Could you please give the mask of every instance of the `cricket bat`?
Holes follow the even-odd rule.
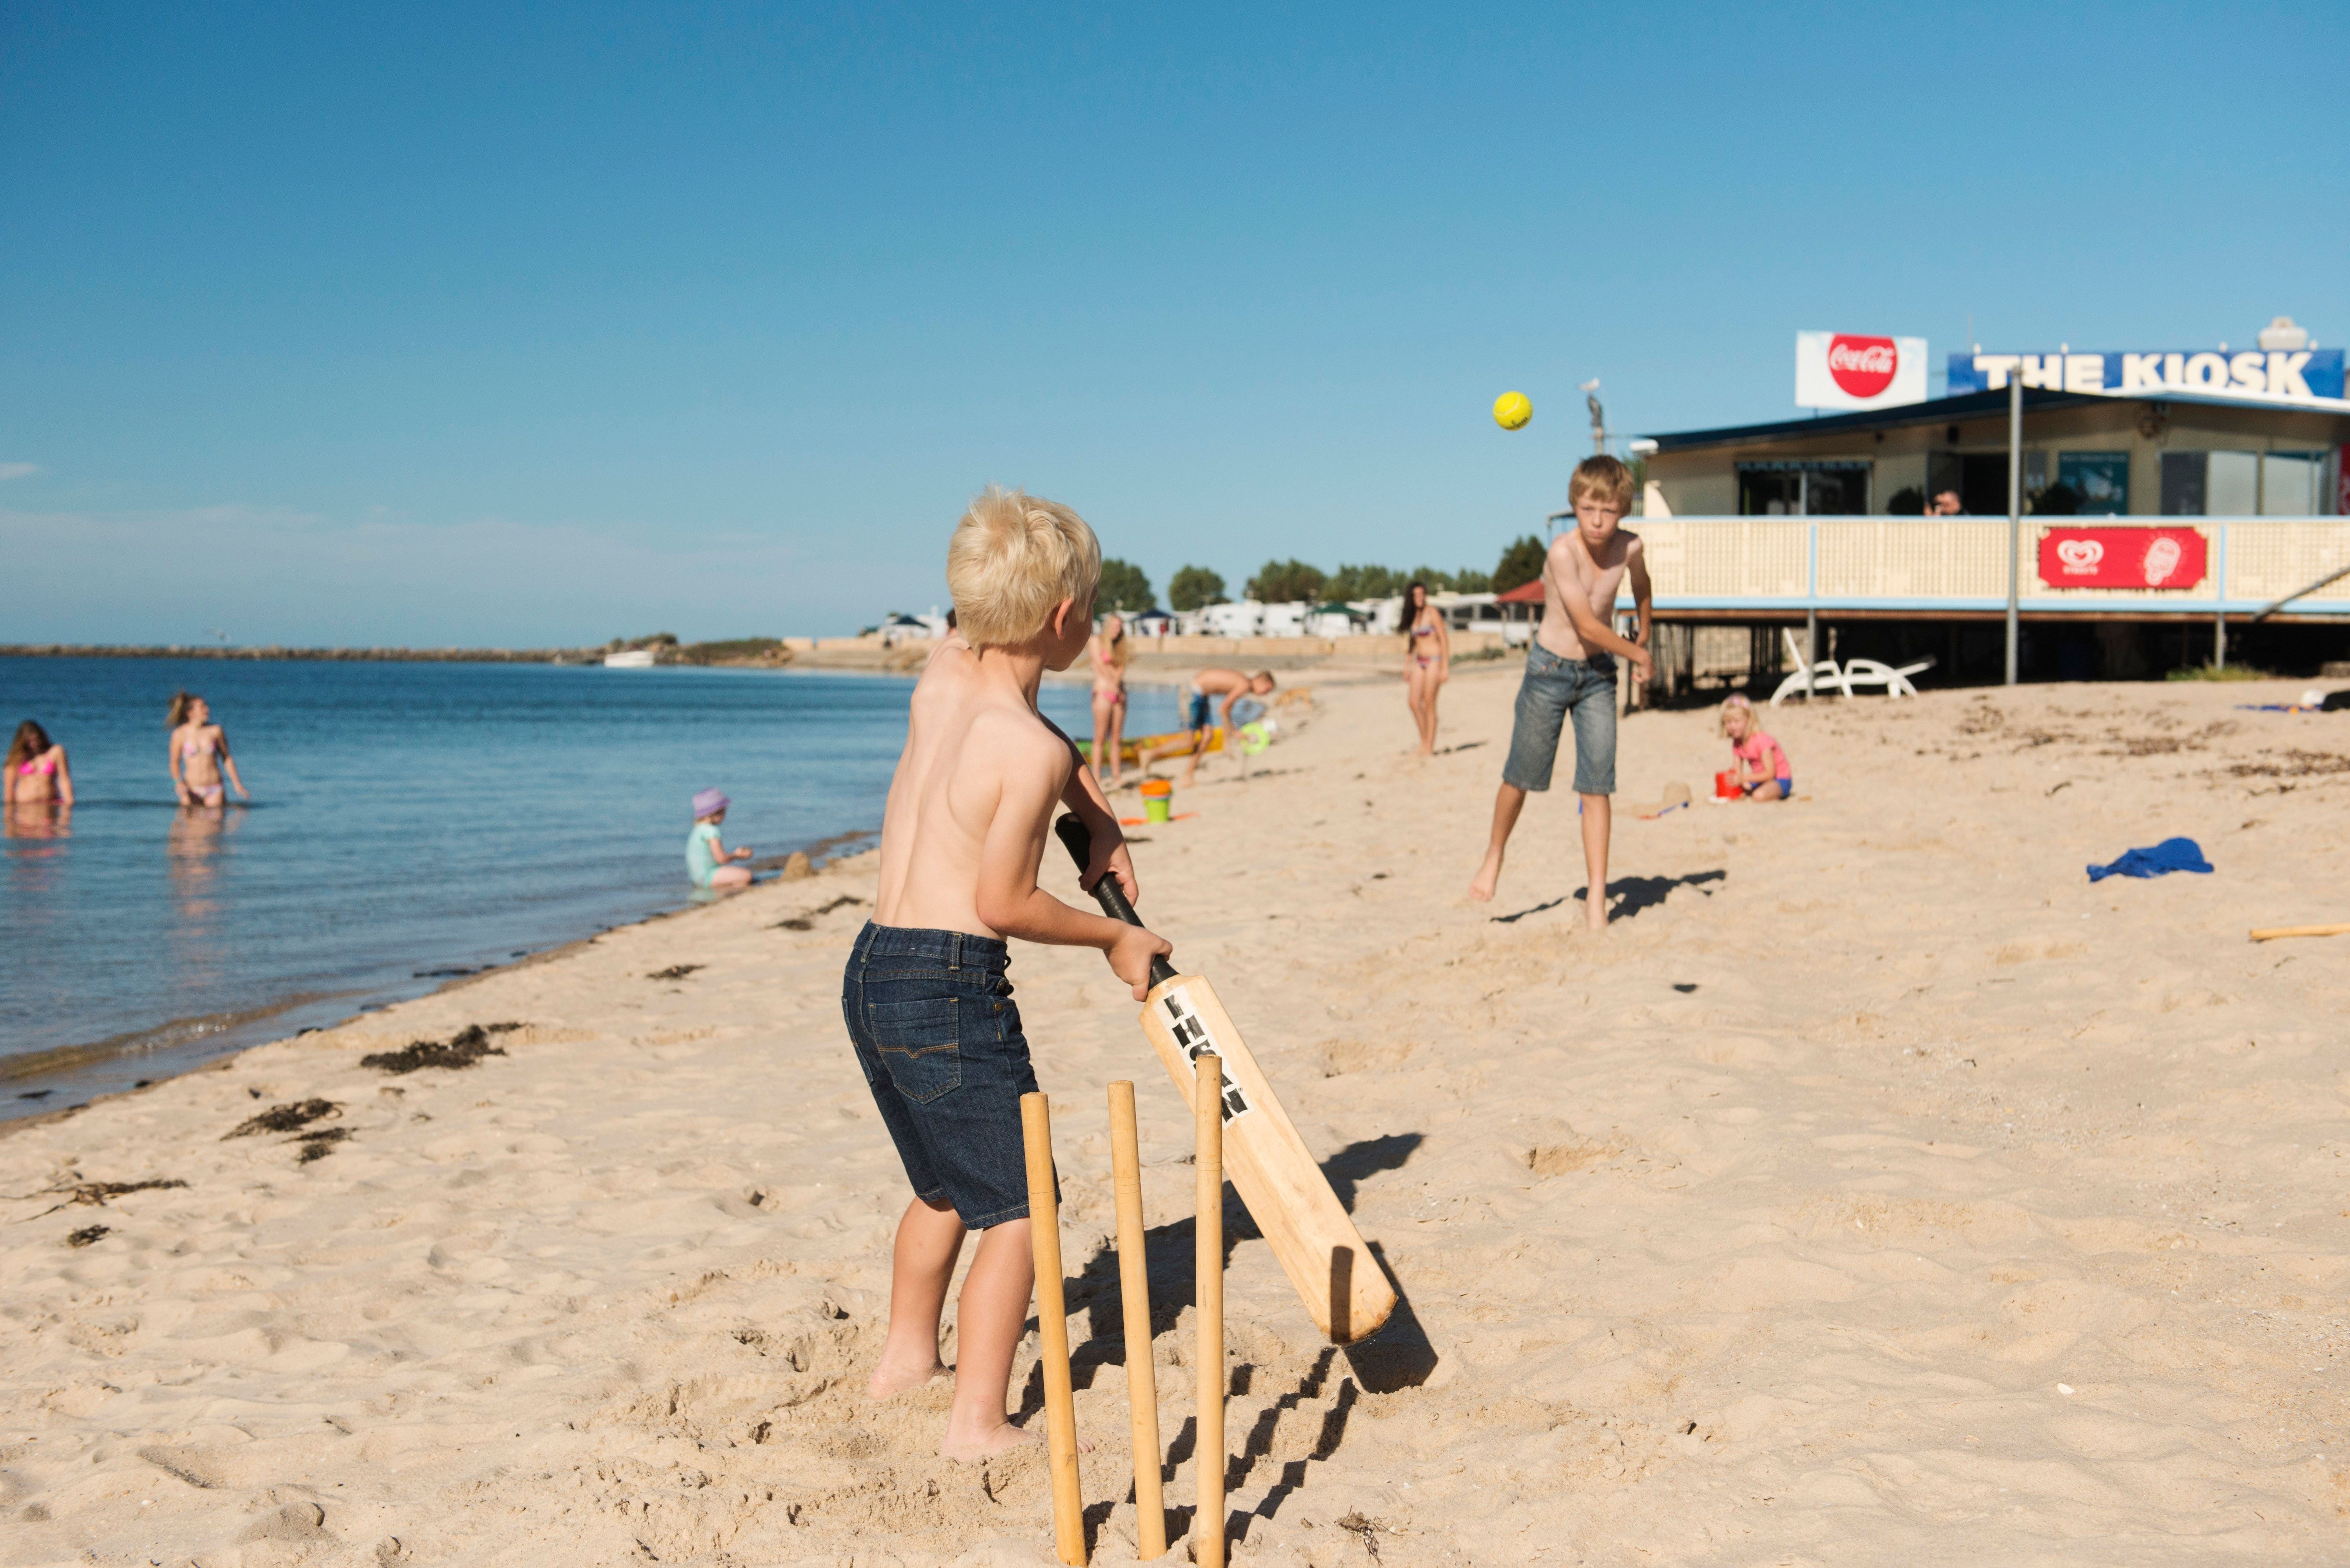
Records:
[[[1347,1345],[1368,1337],[1385,1323],[1396,1305],[1396,1293],[1289,1118],[1243,1038],[1204,977],[1178,974],[1164,958],[1155,958],[1140,1023],[1162,1065],[1191,1106],[1196,1088],[1195,1057],[1211,1052],[1222,1061],[1223,1165],[1253,1218],[1318,1326],[1334,1344]],[[1116,877],[1105,875],[1092,891],[1107,916],[1134,925],[1142,925]],[[1082,871],[1089,864],[1090,835],[1074,814],[1061,816],[1055,830]]]

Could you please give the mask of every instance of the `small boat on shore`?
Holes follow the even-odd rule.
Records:
[[[619,669],[649,669],[654,667],[656,660],[654,652],[647,648],[618,651],[606,655],[602,662],[605,668]]]

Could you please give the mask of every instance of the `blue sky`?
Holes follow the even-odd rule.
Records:
[[[1614,427],[1629,434],[1791,414],[1794,332],[1805,327],[1926,335],[1938,362],[1968,331],[1992,348],[2175,346],[2243,340],[2282,311],[2332,345],[2350,335],[2350,143],[2335,121],[2350,7],[2309,5],[1513,7],[970,7],[40,5],[0,8],[1,639],[534,646],[667,628],[690,638],[837,630],[941,600],[944,537],[971,492],[996,480],[1069,501],[1158,585],[1189,561],[1240,580],[1268,556],[1482,566],[1556,505],[1589,437],[1575,382],[1599,376]],[[1505,435],[1486,410],[1508,388],[1534,397],[1534,423]]]

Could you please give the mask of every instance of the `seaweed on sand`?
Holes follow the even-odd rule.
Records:
[[[506,1023],[488,1025],[470,1024],[445,1043],[418,1039],[398,1051],[369,1054],[361,1058],[359,1065],[401,1076],[428,1067],[461,1069],[475,1066],[484,1056],[507,1054],[504,1048],[490,1043],[490,1033],[505,1033],[522,1027],[520,1023]]]
[[[845,906],[859,905],[865,902],[862,898],[847,895],[840,895],[826,904],[799,916],[786,919],[776,923],[773,929],[805,930],[812,929],[816,919]]]
[[[339,1115],[341,1106],[320,1097],[274,1106],[249,1118],[224,1136],[223,1140],[267,1133],[293,1132],[312,1122],[331,1115]]]
[[[109,1199],[128,1194],[156,1189],[185,1189],[189,1184],[182,1179],[156,1179],[132,1182],[78,1182],[52,1187],[28,1195],[6,1195],[12,1199],[45,1196],[61,1196],[62,1200],[29,1219],[37,1219],[71,1205],[104,1206]]]
[[[313,1131],[302,1134],[294,1141],[304,1145],[297,1162],[305,1164],[322,1158],[331,1152],[335,1145],[353,1136],[348,1128],[338,1127]]]

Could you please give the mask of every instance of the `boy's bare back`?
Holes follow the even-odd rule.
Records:
[[[981,915],[981,877],[989,841],[1021,858],[1032,883],[1038,868],[1053,810],[1071,777],[1073,753],[1066,739],[1031,708],[1016,687],[983,677],[981,659],[957,636],[933,654],[911,698],[908,740],[886,801],[876,920],[887,926],[958,930],[993,938],[1005,934]]]

